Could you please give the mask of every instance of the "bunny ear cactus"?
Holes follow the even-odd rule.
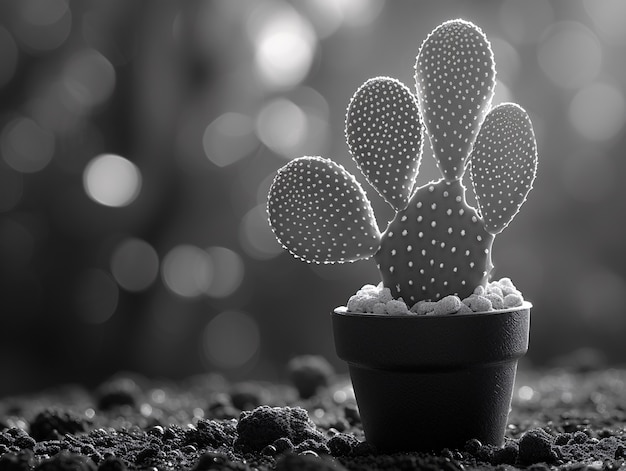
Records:
[[[342,166],[318,157],[304,157],[291,162],[279,170],[270,190],[268,208],[270,223],[277,238],[292,254],[308,262],[323,263],[344,262],[374,257],[384,284],[395,297],[413,303],[423,300],[436,300],[451,294],[464,298],[488,281],[492,267],[491,248],[495,236],[509,224],[525,200],[535,178],[537,153],[532,125],[525,111],[518,105],[507,103],[491,108],[495,79],[495,64],[489,42],[478,27],[462,19],[444,22],[430,34],[420,48],[415,67],[416,95],[396,79],[381,77],[368,80],[354,94],[346,114],[346,140],[354,161],[367,180],[396,211],[396,215],[383,233],[379,232],[370,203],[358,182]],[[421,160],[424,133],[429,137],[442,179],[414,189]],[[467,204],[462,179],[468,165],[479,211]]]

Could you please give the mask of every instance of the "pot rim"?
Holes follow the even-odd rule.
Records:
[[[443,368],[464,368],[468,366],[514,360],[526,353],[528,346],[531,304],[525,303],[521,306],[501,310],[461,315],[380,315],[345,312],[337,309],[331,314],[336,351],[339,357],[351,364],[383,369],[408,370]]]
[[[518,311],[532,308],[533,304],[528,301],[524,301],[522,305],[503,309],[476,312],[460,314],[456,313],[446,314],[432,314],[418,315],[413,313],[409,314],[386,314],[364,313],[348,311],[346,306],[340,306],[332,310],[334,314],[350,317],[363,318],[378,318],[401,319],[421,319],[444,318],[466,318],[478,316],[488,316],[502,314],[502,313]]]

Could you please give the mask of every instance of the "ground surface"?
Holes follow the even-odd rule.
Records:
[[[106,382],[93,392],[70,386],[27,397],[4,398],[0,403],[0,470],[95,470],[154,469],[311,470],[409,469],[450,470],[496,469],[503,470],[526,469],[541,470],[626,469],[626,369],[560,368],[540,372],[520,370],[504,448],[496,449],[471,440],[462,450],[446,450],[431,454],[417,453],[379,454],[365,442],[348,378],[334,376],[321,364],[307,359],[299,364],[291,364],[292,383],[283,385],[260,383],[229,383],[217,375],[198,376],[176,384],[151,381],[132,375],[121,375]],[[314,391],[326,382],[328,386]]]

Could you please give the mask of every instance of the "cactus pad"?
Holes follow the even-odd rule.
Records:
[[[492,267],[490,255],[493,236],[486,231],[483,223],[474,209],[465,202],[465,190],[460,181],[449,182],[441,180],[425,185],[417,190],[405,210],[399,212],[383,234],[381,246],[375,257],[385,286],[390,288],[394,297],[401,297],[408,303],[414,303],[420,300],[437,300],[446,295],[454,294],[462,298],[469,296],[477,286],[485,284]]]
[[[379,247],[380,235],[371,206],[362,188],[355,178],[341,166],[329,160],[318,157],[304,157],[294,160],[279,170],[270,189],[268,201],[268,214],[273,231],[282,245],[295,256],[308,262],[321,263],[346,262],[371,257]]]
[[[444,23],[435,29],[423,43],[417,57],[415,68],[415,77],[420,107],[426,129],[431,141],[438,166],[446,180],[451,181],[461,178],[474,142],[491,102],[495,85],[495,63],[489,42],[483,32],[472,23],[462,20],[452,20]]]
[[[492,109],[484,121],[473,150],[470,171],[479,208],[487,229],[492,235],[501,232],[510,222],[519,210],[531,188],[536,174],[537,160],[537,149],[532,124],[526,112],[518,105],[511,103],[504,103]]]
[[[376,77],[365,82],[355,93],[348,107],[346,118],[346,140],[351,153],[358,167],[369,182],[394,209],[399,210],[406,207],[414,185],[421,159],[423,139],[423,134],[417,100],[407,87],[396,79],[385,77]]]

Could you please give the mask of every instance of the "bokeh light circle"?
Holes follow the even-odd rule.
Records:
[[[331,36],[341,27],[343,20],[343,13],[338,1],[334,0],[301,0],[300,5],[305,11],[307,17],[312,23],[315,29],[317,35],[321,40]]]
[[[23,0],[18,3],[18,9],[21,19],[26,22],[33,25],[50,25],[60,21],[68,9],[68,4],[67,0]]]
[[[46,167],[52,159],[55,149],[55,138],[53,134],[39,126],[34,120],[26,117],[20,117],[13,120],[6,125],[0,135],[0,151],[5,162],[13,169],[23,173],[32,173],[40,171]]]
[[[119,299],[119,289],[113,279],[101,269],[89,269],[81,275],[76,285],[75,298],[75,304],[78,316],[85,322],[95,324],[100,324],[106,322],[116,311]]]
[[[269,102],[263,107],[258,115],[256,125],[257,133],[261,141],[269,148],[276,153],[286,158],[291,159],[306,138],[308,129],[307,116],[303,110],[297,105],[291,101],[285,98],[278,98]]]
[[[607,83],[597,83],[587,85],[578,91],[572,100],[569,107],[569,117],[570,121],[578,133],[585,138],[594,141],[602,141],[610,139],[618,135],[623,128],[626,117],[626,108],[624,95],[621,89]]]
[[[205,291],[208,296],[215,298],[222,298],[230,296],[238,289],[242,282],[244,275],[244,264],[241,256],[237,253],[225,247],[214,246],[207,249],[207,252],[212,262],[215,274],[210,284]]]
[[[16,3],[17,20],[13,26],[16,37],[23,46],[35,52],[51,51],[62,45],[70,35],[72,26],[72,13],[66,0],[21,0]]]
[[[263,13],[258,12],[250,17],[249,29],[255,46],[255,64],[261,78],[268,86],[276,88],[287,88],[295,86],[305,78],[309,71],[312,64],[315,52],[317,39],[315,31],[308,20],[301,15],[293,8],[286,4]]]
[[[70,57],[65,65],[62,82],[66,92],[64,97],[69,107],[79,113],[88,111],[92,108],[105,102],[112,94],[115,87],[116,77],[115,69],[106,57],[94,49],[83,49]]]
[[[243,367],[256,356],[260,348],[260,331],[257,323],[249,314],[238,311],[226,311],[219,314],[208,323],[204,331],[203,340],[204,351],[209,362],[214,366],[221,369],[233,369]]]
[[[261,260],[265,260],[273,258],[283,253],[285,251],[277,240],[270,227],[265,204],[261,204],[248,211],[241,220],[239,231],[240,241],[247,254],[256,259]]]
[[[351,27],[355,28],[362,27],[369,25],[378,17],[385,7],[386,0],[300,0],[298,3],[299,8],[304,9],[306,13],[306,17],[311,21],[319,38],[322,39],[329,37],[338,31],[342,27]]]
[[[203,135],[203,149],[208,159],[217,166],[222,167],[232,164],[249,155],[258,146],[258,141],[254,133],[255,128],[254,121],[248,116],[241,113],[227,112],[215,119],[206,129]]]
[[[598,39],[592,31],[581,23],[572,21],[560,21],[550,26],[543,36],[537,52],[539,65],[543,71],[557,86],[569,89],[574,89],[587,84],[594,80],[600,72],[602,64],[602,48]]]
[[[136,292],[144,290],[150,286],[155,280],[158,275],[159,265],[159,259],[155,249],[148,243],[141,239],[130,237],[119,243],[114,250],[111,259],[111,273],[120,286],[129,291]]]
[[[168,289],[179,296],[191,298],[199,296],[208,290],[215,275],[212,261],[208,253],[200,248],[192,245],[184,244],[172,248],[166,255],[163,260],[161,268],[161,274],[164,282]]]
[[[82,177],[85,190],[91,199],[106,206],[115,207],[127,206],[135,200],[141,190],[142,178],[139,169],[130,161],[120,156],[112,154],[102,154],[91,160],[86,167]]]

